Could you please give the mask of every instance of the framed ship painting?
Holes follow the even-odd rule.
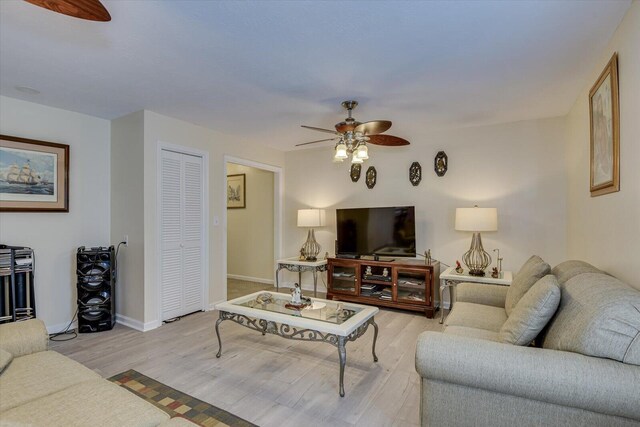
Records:
[[[617,54],[615,53],[592,88],[589,94],[590,128],[590,193],[592,197],[619,191],[620,187],[619,176],[619,100]]]
[[[60,144],[3,135],[0,135],[0,211],[27,212],[69,212],[69,145]]]
[[[242,208],[246,207],[246,174],[234,174],[227,176],[227,209]]]

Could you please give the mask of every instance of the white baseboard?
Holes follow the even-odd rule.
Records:
[[[116,314],[116,322],[123,325],[139,331],[145,332],[156,328],[161,326],[161,322],[157,320],[144,323],[140,321],[120,314]]]
[[[46,326],[47,332],[48,334],[52,334],[62,332],[69,326],[69,321],[64,323],[48,326]],[[70,327],[69,328],[69,330],[77,329],[77,321],[73,321]]]
[[[254,277],[239,275],[231,274],[227,274],[227,278],[229,279],[233,279],[247,281],[261,283],[274,285],[274,280],[272,279],[267,279]]]

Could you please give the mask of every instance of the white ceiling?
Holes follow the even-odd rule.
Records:
[[[144,108],[289,151],[295,143],[322,138],[323,134],[299,128],[300,124],[330,128],[345,117],[339,102],[353,97],[361,103],[353,115],[361,121],[387,118],[395,123],[389,133],[417,142],[422,129],[497,123],[567,114],[603,50],[632,1],[554,1],[358,2],[240,2],[103,0],[113,19],[109,24],[77,20],[16,0],[0,1],[0,94],[110,119]],[[15,86],[34,87],[42,92],[37,96],[16,91]]]

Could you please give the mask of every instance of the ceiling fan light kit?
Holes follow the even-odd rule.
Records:
[[[355,120],[352,116],[352,111],[359,103],[353,99],[342,102],[342,106],[347,110],[348,116],[345,120],[335,125],[335,130],[326,129],[302,125],[305,128],[335,135],[335,137],[323,140],[297,144],[295,146],[300,146],[312,144],[319,142],[337,140],[334,149],[333,162],[342,162],[351,156],[351,164],[361,164],[369,158],[367,142],[375,145],[394,146],[398,146],[409,145],[410,143],[404,139],[389,135],[380,135],[392,126],[392,122],[385,120],[379,120],[362,123]]]

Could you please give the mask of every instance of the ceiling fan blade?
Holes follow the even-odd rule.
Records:
[[[392,125],[392,121],[380,120],[375,121],[371,121],[363,123],[359,125],[355,128],[355,132],[360,132],[368,135],[379,134],[384,132],[389,129]]]
[[[59,13],[78,18],[88,20],[106,22],[111,20],[111,17],[109,13],[102,3],[98,0],[24,0],[30,3]]]
[[[328,141],[332,141],[340,139],[341,138],[328,138],[330,139],[325,139],[308,142],[304,143],[297,144],[294,146],[301,146],[318,143]]]
[[[315,127],[303,125],[301,125],[301,127],[317,131],[334,134],[335,135],[340,135],[342,134],[334,130],[326,129]]]
[[[389,146],[401,146],[408,145],[411,143],[404,139],[390,135],[369,135],[369,143],[376,145]]]

